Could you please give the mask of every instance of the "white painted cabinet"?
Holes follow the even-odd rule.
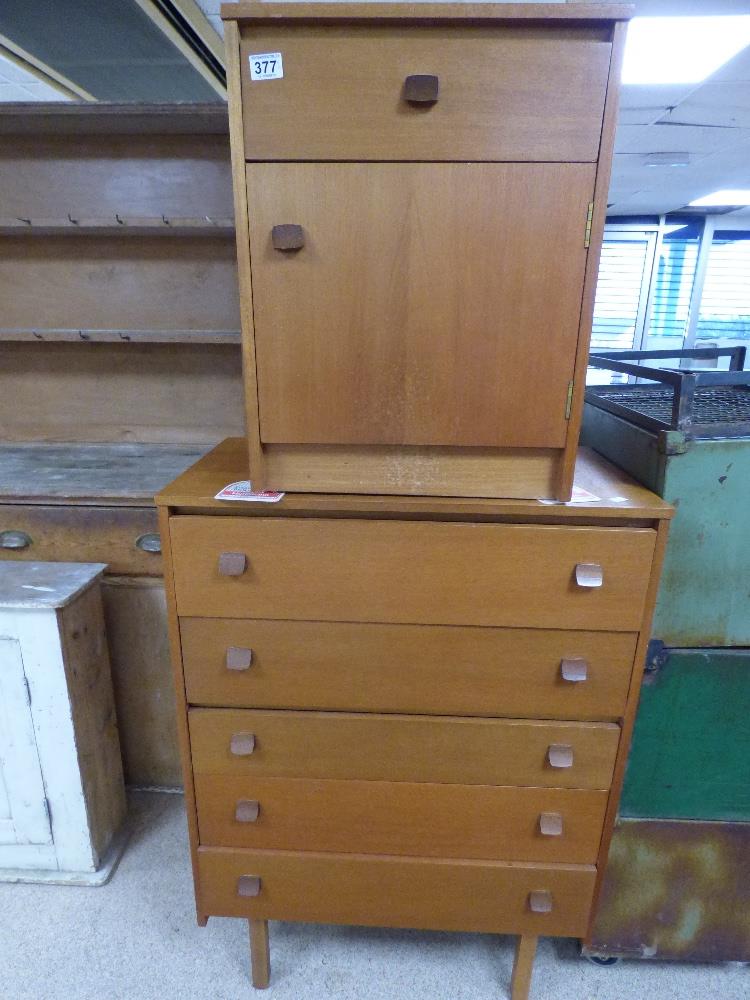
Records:
[[[102,880],[113,859],[112,843],[122,825],[125,813],[124,787],[100,592],[101,564],[6,562],[0,564],[0,880],[54,879],[94,883]]]

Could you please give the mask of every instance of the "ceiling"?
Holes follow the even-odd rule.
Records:
[[[0,58],[0,101],[15,101],[93,98],[101,100],[220,100],[221,86],[206,67],[212,51],[220,57],[220,0],[107,0],[106,4],[91,4],[89,0],[45,0],[45,17],[39,17],[39,6],[24,0],[2,0],[0,7],[0,32],[60,76],[54,79],[24,60]],[[722,188],[750,188],[750,46],[701,84],[676,86],[625,86],[622,90],[608,212],[618,215],[662,214],[680,210],[695,198]],[[749,0],[635,0],[636,15],[693,15],[750,13]],[[162,11],[176,7],[189,21],[188,39],[176,44],[174,25],[168,25]],[[650,166],[646,160],[656,153],[681,154],[688,164]],[[750,208],[725,215],[722,226],[750,226]]]

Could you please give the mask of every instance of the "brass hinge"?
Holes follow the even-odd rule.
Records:
[[[594,203],[590,202],[588,206],[585,232],[584,245],[585,249],[590,247],[591,237],[592,221],[593,217]]]
[[[568,384],[566,403],[565,410],[565,419],[567,420],[570,418],[572,406],[574,385],[574,381],[572,379]]]

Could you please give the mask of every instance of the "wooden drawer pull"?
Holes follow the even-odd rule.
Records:
[[[240,576],[245,572],[247,565],[247,558],[244,553],[232,552],[220,553],[218,564],[218,570],[220,575],[227,576]]]
[[[135,546],[140,550],[149,553],[160,554],[162,550],[160,535],[156,532],[150,532],[140,535],[135,541]]]
[[[234,671],[245,671],[252,665],[253,653],[252,648],[229,646],[226,651],[226,669]]]
[[[553,907],[553,900],[552,895],[549,891],[543,890],[537,890],[529,893],[528,901],[530,910],[536,913],[548,913],[552,911]]]
[[[0,532],[0,548],[12,550],[18,550],[27,548],[31,546],[33,541],[30,535],[25,532],[18,530],[8,530]]]
[[[555,768],[567,769],[573,766],[573,747],[569,745],[553,744],[548,747],[548,760],[550,765]]]
[[[247,756],[253,754],[255,747],[255,735],[251,733],[237,733],[232,735],[230,742],[230,749],[232,754],[238,756]]]
[[[261,880],[259,876],[249,875],[243,875],[238,878],[237,889],[238,896],[243,897],[255,897],[259,895],[261,887]]]
[[[593,563],[580,563],[576,565],[575,574],[576,582],[578,586],[589,589],[601,587],[603,584],[603,569],[601,565]]]
[[[575,683],[585,682],[588,678],[588,664],[587,660],[581,657],[573,657],[569,658],[563,658],[561,662],[561,675],[564,680],[568,682]]]
[[[561,836],[563,832],[563,820],[561,814],[552,812],[542,812],[539,818],[539,828],[542,835],[547,836]]]
[[[434,104],[439,98],[439,79],[437,75],[417,74],[407,76],[404,83],[403,92],[404,100],[411,103],[426,104]]]
[[[292,251],[300,249],[305,246],[305,237],[303,227],[297,224],[279,224],[272,227],[272,244],[275,249],[281,251]]]
[[[249,823],[257,821],[259,813],[259,802],[256,800],[240,800],[236,802],[235,817],[235,821],[242,823]]]

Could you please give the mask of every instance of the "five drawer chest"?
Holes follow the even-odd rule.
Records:
[[[537,936],[587,936],[622,780],[671,507],[590,452],[579,453],[575,482],[587,499],[567,505],[536,501],[290,493],[276,505],[215,500],[220,488],[247,476],[245,440],[228,439],[158,495],[198,918],[220,915],[249,919],[254,985],[269,984],[268,919],[518,934],[512,998],[526,1000]]]

